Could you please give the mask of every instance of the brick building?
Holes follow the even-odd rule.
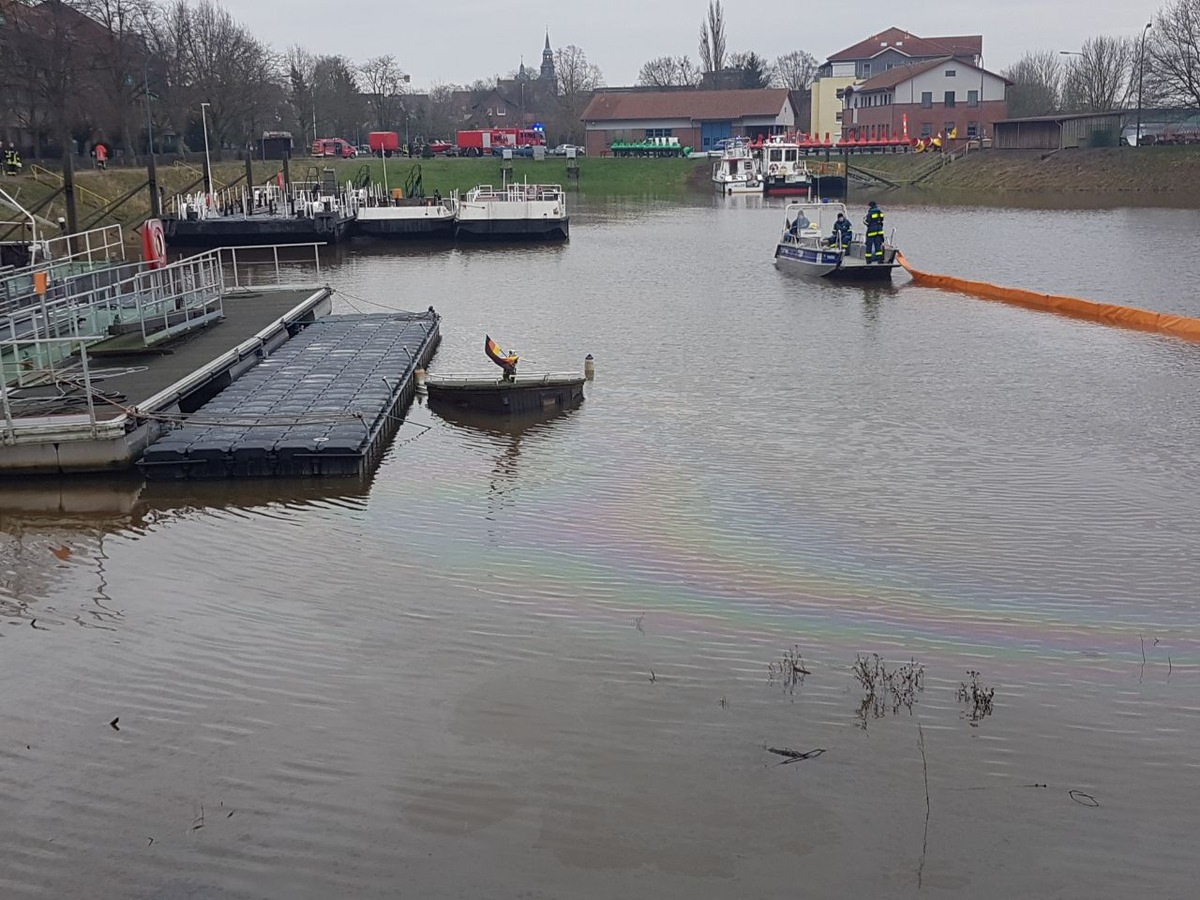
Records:
[[[787,89],[760,89],[711,91],[694,89],[650,90],[628,88],[598,90],[582,115],[586,131],[586,149],[589,156],[605,153],[614,140],[641,140],[648,137],[676,137],[681,145],[707,151],[721,139],[737,136],[750,137],[795,129],[798,119],[796,101]]]
[[[992,136],[994,123],[1007,117],[1006,88],[1010,83],[1005,78],[982,68],[967,58],[945,56],[910,65],[895,66],[843,90],[842,138],[877,139],[901,137],[928,138],[939,134],[948,137],[953,133],[959,140]]]

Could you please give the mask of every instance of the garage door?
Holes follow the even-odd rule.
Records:
[[[716,142],[732,136],[732,122],[728,121],[702,122],[701,129],[701,149],[705,151],[711,150]]]

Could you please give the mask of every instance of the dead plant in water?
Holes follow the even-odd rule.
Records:
[[[879,654],[857,655],[851,670],[865,693],[856,714],[860,726],[865,729],[869,718],[883,718],[889,708],[894,715],[902,708],[908,709],[911,715],[913,706],[917,701],[917,694],[924,691],[924,667],[913,660],[889,671]]]
[[[779,661],[769,663],[768,667],[770,684],[779,683],[785,692],[792,694],[797,686],[802,685],[805,676],[811,674],[805,665],[797,644],[784,653]]]
[[[967,705],[963,713],[972,727],[977,727],[979,722],[986,717],[992,714],[995,688],[979,684],[980,672],[968,670],[969,683],[963,682],[957,692],[958,701]]]

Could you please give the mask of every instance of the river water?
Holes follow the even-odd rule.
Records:
[[[338,311],[436,307],[445,317],[435,371],[486,370],[483,333],[520,352],[528,369],[577,369],[591,352],[599,371],[578,411],[518,427],[446,419],[419,405],[369,483],[148,485],[132,480],[6,485],[0,505],[0,897],[110,898],[549,897],[1006,896],[1192,896],[1199,871],[1193,836],[1200,796],[1200,489],[1199,346],[907,285],[867,288],[808,282],[776,272],[769,261],[782,214],[777,202],[702,197],[686,202],[626,201],[580,204],[565,247],[359,248],[329,258]],[[888,226],[915,265],[936,272],[1199,315],[1196,212],[1165,209],[1067,210],[885,204]],[[957,696],[973,671],[992,705]],[[766,748],[824,752],[791,763]]]

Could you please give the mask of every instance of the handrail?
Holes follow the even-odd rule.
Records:
[[[41,175],[53,179],[57,186],[61,187],[66,183],[63,176],[36,164],[31,164],[30,171],[36,181],[41,183]],[[108,205],[111,201],[99,194],[82,185],[76,181],[73,185],[74,190],[82,197],[90,196],[96,198],[90,204],[103,207]]]

